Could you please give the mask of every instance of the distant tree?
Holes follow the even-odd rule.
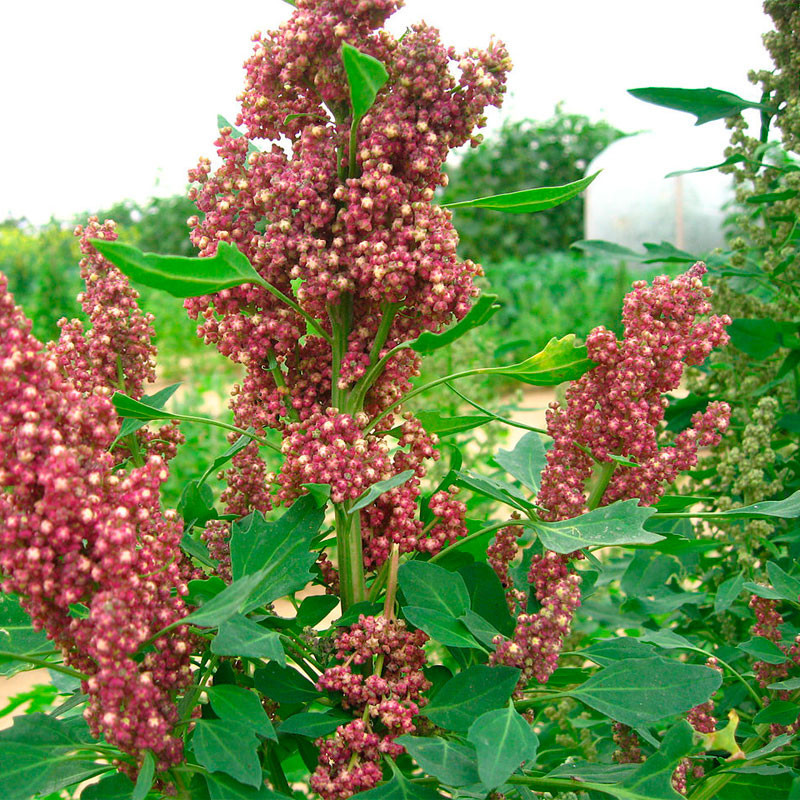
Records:
[[[559,104],[551,119],[541,122],[531,120],[507,121],[498,132],[488,137],[478,148],[467,151],[458,162],[446,168],[450,181],[442,196],[442,203],[536,187],[562,185],[580,179],[590,161],[610,144],[624,134],[606,122],[593,122],[583,115],[565,113]],[[454,210],[454,222],[459,232],[461,256],[496,263],[511,259],[523,259],[539,252],[567,249],[572,242],[583,237],[583,201],[579,198],[552,209],[532,215],[511,215],[477,209]]]

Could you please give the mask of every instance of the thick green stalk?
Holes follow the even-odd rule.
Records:
[[[342,504],[335,507],[337,546],[341,592],[342,611],[346,611],[351,605],[366,600],[366,592],[364,578],[362,546],[359,513],[350,514]]]
[[[589,484],[589,494],[587,500],[587,506],[590,511],[596,509],[599,505],[606,490],[616,467],[616,462],[611,461],[609,462],[602,462],[596,466]]]

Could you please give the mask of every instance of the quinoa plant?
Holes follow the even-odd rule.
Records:
[[[664,393],[678,388],[685,365],[698,365],[727,340],[728,316],[712,314],[701,262],[678,277],[636,282],[623,303],[621,338],[600,326],[580,346],[570,334],[518,363],[477,366],[414,385],[421,358],[486,322],[498,306],[473,286],[481,267],[458,258],[450,211],[433,200],[448,150],[474,139],[486,106],[500,104],[510,60],[502,43],[458,54],[424,23],[395,38],[382,27],[400,0],[300,0],[285,25],[255,37],[237,123],[220,129],[217,168],[204,158],[190,173],[199,214],[189,221],[200,257],[150,255],[117,240],[113,223],[93,220],[79,230],[86,290],[79,298],[90,325],[62,320],[59,340],[42,346],[0,277],[0,568],[3,580],[2,672],[44,665],[57,675],[59,700],[0,733],[0,780],[9,800],[66,792],[84,799],[170,797],[214,800],[528,798],[552,791],[630,799],[704,797],[709,781],[731,773],[744,757],[761,770],[795,734],[794,721],[775,739],[767,724],[739,745],[738,714],[751,718],[752,680],[711,637],[689,641],[671,631],[668,604],[660,617],[614,606],[622,582],[612,554],[624,552],[636,580],[640,556],[680,549],[684,538],[671,526],[688,518],[792,520],[800,514],[799,497],[722,512],[694,511],[693,499],[665,495],[666,488],[727,430],[730,408],[722,399],[708,404],[674,437],[664,430]],[[545,430],[530,429],[514,449],[493,456],[508,480],[490,479],[463,468],[469,453],[439,443],[440,435],[508,421],[489,409],[465,416],[402,413],[410,399],[470,375],[497,376],[543,387],[568,383],[564,403],[552,403]],[[181,297],[202,338],[245,370],[231,400],[231,423],[166,410],[174,386],[144,394],[156,375],[152,325],[128,279]],[[163,508],[159,495],[187,426],[213,424],[230,432],[230,446],[186,483],[176,510]],[[587,180],[463,202],[491,213],[541,211],[580,193]],[[770,633],[778,623],[767,608],[756,609],[758,632],[747,653],[769,662],[768,644],[795,667],[800,653],[777,649]],[[446,448],[451,461],[443,479],[431,481],[427,471]],[[218,498],[206,483],[218,471],[226,482]],[[774,725],[798,709],[787,699]],[[670,593],[691,595],[687,580]]]

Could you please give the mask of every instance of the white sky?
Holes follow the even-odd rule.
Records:
[[[229,4],[204,0],[139,0],[134,4],[111,0],[6,0],[0,18],[0,219],[13,214],[40,224],[52,215],[63,218],[127,198],[139,200],[184,191],[187,171],[200,155],[212,156],[218,112],[231,119],[237,114],[235,98],[243,85],[242,63],[250,53],[252,32],[274,28],[292,12],[282,0],[238,0]],[[546,118],[563,99],[566,110],[606,119],[625,131],[691,127],[693,117],[635,101],[625,90],[642,86],[716,87],[757,100],[757,90],[746,81],[747,70],[771,64],[760,38],[770,25],[759,0],[411,0],[389,23],[398,34],[409,24],[422,18],[441,29],[443,41],[460,49],[485,44],[492,32],[506,42],[514,62],[503,116]]]

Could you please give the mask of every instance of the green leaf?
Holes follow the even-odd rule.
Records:
[[[313,627],[323,620],[339,603],[338,597],[331,595],[324,594],[320,595],[308,596],[303,599],[297,612],[296,619],[297,624],[302,627]]]
[[[774,562],[767,562],[767,572],[771,583],[774,589],[781,594],[782,599],[795,603],[800,602],[800,580],[788,574],[779,566]]]
[[[797,190],[789,189],[780,191],[765,193],[755,195],[751,195],[746,198],[745,202],[749,204],[761,204],[777,202],[792,199],[800,194]]]
[[[37,631],[33,628],[30,616],[24,610],[15,596],[10,594],[0,593],[0,650],[13,653],[34,655],[43,652],[51,651],[53,648],[44,631]],[[29,669],[30,665],[17,661],[0,662],[0,675],[8,677],[22,670]]]
[[[733,116],[748,108],[758,109],[774,113],[774,109],[762,103],[746,100],[732,93],[708,87],[700,89],[691,89],[664,87],[646,87],[627,90],[631,95],[646,102],[668,108],[686,112],[696,116],[696,125],[700,125],[708,122]]]
[[[401,565],[398,571],[398,583],[407,602],[423,608],[441,612],[452,617],[458,617],[465,613],[469,607],[469,594],[465,583],[461,575],[449,571],[437,565],[415,560]]]
[[[444,684],[424,710],[424,715],[437,725],[458,732],[467,732],[476,718],[485,712],[506,707],[519,679],[519,670],[512,667],[475,665],[457,674]]]
[[[542,438],[538,433],[528,432],[521,438],[512,451],[501,449],[494,457],[496,462],[512,476],[533,492],[539,492],[541,472],[546,465],[546,452]]]
[[[90,784],[83,789],[80,796],[80,800],[130,800],[134,789],[134,783],[125,775],[121,773],[114,773],[103,777],[99,782]]]
[[[631,249],[612,242],[601,240],[581,240],[573,243],[570,247],[592,254],[609,257],[617,260],[621,259],[628,260],[641,260],[645,257]]]
[[[425,773],[434,777],[446,785],[457,787],[467,786],[479,782],[479,778],[476,753],[474,748],[436,736],[422,737],[403,735],[396,739],[397,743],[404,747]]]
[[[424,631],[434,640],[449,647],[457,647],[482,649],[478,643],[464,623],[449,613],[427,608],[411,606],[403,606],[403,613],[406,619],[414,626]]]
[[[221,720],[230,721],[252,729],[257,735],[277,741],[275,730],[258,697],[254,692],[240,686],[229,684],[221,684],[207,688],[206,691],[213,711]]]
[[[379,497],[383,494],[402,485],[415,475],[415,471],[411,469],[402,472],[388,479],[380,481],[372,485],[358,497],[353,506],[352,505],[348,513],[352,514],[371,504]]]
[[[132,280],[155,289],[164,291],[175,297],[184,298],[213,294],[223,290],[244,284],[263,284],[262,280],[247,258],[235,245],[221,241],[214,257],[194,257],[162,255],[143,252],[133,246],[116,241],[92,240],[92,246]]]
[[[240,612],[244,613],[247,609],[251,595],[262,583],[266,573],[262,571],[251,575],[247,575],[234,581],[221,592],[209,600],[200,608],[181,620],[179,624],[186,624],[190,623],[200,627],[215,627],[219,626]]]
[[[518,713],[511,702],[507,708],[486,712],[476,719],[469,729],[467,738],[476,747],[480,780],[486,790],[492,790],[498,787],[525,762],[535,758],[539,743],[538,738],[527,721]]]
[[[636,498],[617,502],[601,507],[575,518],[555,522],[533,521],[525,521],[524,525],[535,530],[545,548],[564,555],[586,547],[597,546],[648,544],[660,541],[666,537],[646,531],[642,525],[655,513],[652,508],[639,506]]]
[[[151,751],[146,751],[144,756],[142,765],[138,774],[131,800],[144,800],[152,787],[155,775],[155,768],[156,764],[155,759]]]
[[[305,483],[300,485],[302,485],[314,499],[318,507],[322,508],[326,505],[330,498],[330,484],[325,484]]]
[[[229,461],[239,452],[254,440],[249,436],[241,435],[226,451],[219,456],[215,458],[206,470],[204,474],[203,480],[217,471]],[[247,429],[249,433],[255,434],[255,429],[251,427]]]
[[[311,550],[311,542],[323,523],[325,512],[323,508],[319,508],[313,497],[305,495],[294,502],[290,509],[275,521],[267,522],[259,511],[233,524],[231,536],[231,565],[233,578],[258,572],[264,573],[264,585],[262,590],[251,598],[252,608],[268,603],[291,592],[303,588],[313,577],[309,569],[316,560],[316,553]]]
[[[228,720],[218,720],[198,719],[192,738],[192,746],[198,762],[210,772],[223,772],[238,781],[257,788],[263,783],[261,766],[257,752],[259,741],[251,727]]]
[[[180,544],[181,549],[191,557],[196,559],[206,566],[214,568],[218,564],[210,556],[207,546],[203,542],[195,540],[187,531],[182,536]]]
[[[436,433],[440,438],[470,430],[492,421],[494,419],[486,415],[467,415],[451,417],[441,415],[439,412],[429,411],[421,411],[415,415],[425,430],[429,433]],[[398,426],[387,432],[398,439],[402,432],[402,426]]]
[[[574,333],[560,339],[552,338],[543,350],[522,362],[512,365],[481,369],[482,374],[496,374],[513,378],[529,385],[550,386],[577,379],[595,365],[586,355],[587,351],[585,346],[576,346]]]
[[[717,671],[704,666],[693,665],[658,657],[653,657],[615,663],[598,672],[582,685],[567,691],[571,696],[615,720],[631,727],[647,726],[670,716],[684,712],[706,701],[719,688],[722,679]]]
[[[378,93],[388,80],[388,74],[383,64],[373,57],[346,43],[342,43],[341,55],[349,86],[351,103],[355,125],[364,116],[374,103]]]
[[[619,637],[602,640],[580,651],[579,655],[590,660],[603,667],[630,659],[647,658],[656,656],[656,651],[652,646],[632,637]]]
[[[528,189],[469,200],[442,204],[446,208],[482,208],[516,214],[540,212],[557,206],[575,197],[587,188],[598,175],[599,171],[591,175],[571,183],[560,186]]]
[[[662,513],[679,512],[699,503],[709,503],[713,499],[709,497],[680,495],[664,495],[658,503],[653,506],[657,512]]]
[[[259,787],[247,786],[223,774],[205,775],[209,793],[210,800],[291,800],[288,796],[274,792],[266,787],[263,783]]]
[[[745,642],[738,645],[738,649],[743,651],[755,659],[770,664],[784,664],[789,658],[770,640],[760,636],[756,636]]]
[[[486,562],[474,562],[457,570],[463,578],[469,593],[471,610],[481,617],[492,626],[505,635],[510,636],[515,628],[516,622],[509,612],[504,588],[493,569]]]
[[[774,683],[767,686],[768,689],[773,690],[783,690],[792,691],[796,689],[800,689],[800,677],[797,677]]]
[[[666,732],[658,751],[649,758],[631,775],[625,778],[620,784],[608,788],[608,791],[621,800],[679,800],[683,797],[672,786],[672,776],[681,759],[691,752],[693,747],[693,732],[688,722],[682,720]]]
[[[368,791],[354,795],[357,800],[444,800],[441,794],[426,786],[412,783],[401,774],[398,769],[391,780]]]
[[[278,632],[264,628],[256,622],[240,614],[236,614],[221,624],[218,632],[212,641],[210,646],[212,653],[222,656],[258,658],[265,658],[273,660],[285,666],[285,655]]]
[[[733,346],[757,360],[762,360],[767,358],[778,350],[784,343],[784,334],[793,332],[780,323],[770,319],[742,318],[734,320],[727,329]]]
[[[151,407],[161,409],[177,390],[181,384],[180,382],[163,389],[151,395],[145,395],[141,398],[142,402]],[[118,436],[115,441],[116,442],[144,427],[148,422],[129,418],[123,420]]]
[[[794,723],[800,715],[800,706],[794,703],[784,700],[773,700],[769,705],[761,709],[753,718],[753,724],[767,724],[790,725]]]
[[[782,600],[783,598],[781,593],[771,587],[755,583],[756,582],[746,581],[743,585],[744,589],[759,597],[772,600]]]
[[[90,740],[86,726],[82,719],[74,726],[67,722],[38,712],[15,717],[13,721],[13,727],[0,731],[0,771],[4,800],[29,800],[34,795],[55,793],[65,787],[93,777],[108,771],[108,765],[95,763],[91,755],[81,758],[76,753],[79,746],[84,745]]]
[[[428,355],[436,350],[449,345],[472,330],[486,323],[502,307],[496,303],[497,295],[489,294],[482,294],[463,318],[451,327],[439,333],[425,331],[417,339],[410,343],[411,349],[423,355]]]
[[[481,615],[470,609],[463,615],[459,619],[479,643],[480,642],[488,648],[494,649],[494,638],[503,634]]]
[[[694,647],[690,641],[684,637],[667,628],[663,628],[658,630],[649,632],[640,637],[640,641],[654,644],[664,649],[693,649]]]
[[[733,603],[739,595],[744,587],[745,580],[744,573],[742,572],[737,575],[727,579],[718,587],[714,602],[714,610],[717,615],[727,610]]]
[[[282,668],[275,662],[269,662],[265,667],[257,669],[254,674],[254,683],[256,688],[260,693],[273,700],[280,703],[306,703],[318,699],[321,694],[310,681],[294,669],[289,667]]]
[[[526,511],[533,507],[516,486],[487,476],[465,471],[457,470],[453,472],[454,478],[453,483],[458,486],[469,489],[473,492],[505,503],[521,511]]]
[[[730,166],[737,163],[750,161],[749,159],[739,152],[719,163],[710,166],[687,169],[670,172],[664,177],[668,178],[680,176],[685,174],[689,174],[715,170],[723,167]]]
[[[335,731],[338,727],[351,721],[351,717],[338,714],[315,712],[303,712],[294,715],[282,722],[278,728],[278,734],[291,734],[303,736],[313,739],[324,736]]]
[[[214,496],[210,487],[196,479],[192,479],[184,487],[176,508],[178,513],[186,523],[187,528],[195,526],[202,527],[210,520],[219,518],[214,505]]]

